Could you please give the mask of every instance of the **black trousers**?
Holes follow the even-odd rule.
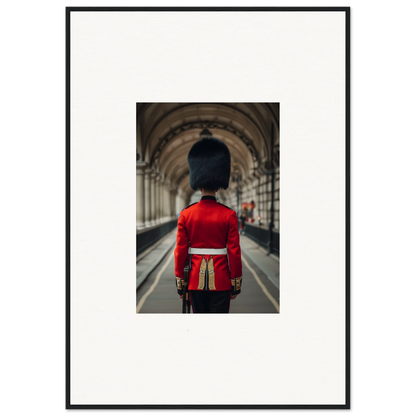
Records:
[[[190,290],[190,300],[192,307],[194,313],[229,313],[230,303],[230,291],[217,291],[195,290]]]

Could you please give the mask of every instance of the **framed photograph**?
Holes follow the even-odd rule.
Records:
[[[67,180],[66,335],[66,409],[237,408],[350,409],[350,9],[346,7],[289,8],[285,7],[163,7],[67,7],[66,12],[66,176]]]
[[[137,103],[136,204],[136,313],[180,313],[182,309],[198,313],[279,313],[279,122],[279,103],[170,103]],[[183,270],[188,263],[189,290],[180,304],[175,287],[182,293]],[[234,276],[240,286],[244,275],[244,290],[231,299],[230,292]],[[224,148],[228,155],[223,166],[218,161]],[[215,305],[208,305],[209,296],[215,298]],[[232,219],[230,215],[235,216],[235,227],[230,229]],[[209,246],[208,254],[201,253],[201,249]],[[199,147],[206,150],[192,156]],[[207,182],[212,190],[201,189]],[[219,295],[224,302],[216,303]],[[183,234],[185,240],[182,246],[180,240]],[[238,253],[232,250],[234,244],[238,249]],[[180,277],[176,285],[175,276]]]

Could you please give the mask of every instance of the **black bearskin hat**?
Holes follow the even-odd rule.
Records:
[[[226,144],[220,140],[213,137],[203,138],[194,144],[188,155],[188,161],[190,172],[190,185],[193,190],[203,189],[216,190],[220,188],[227,189],[229,183],[231,162],[231,158],[229,150]]]

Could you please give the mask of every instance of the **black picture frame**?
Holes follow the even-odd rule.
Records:
[[[62,247],[61,260],[62,273],[61,290],[61,354],[61,413],[66,414],[302,414],[353,414],[357,408],[356,329],[356,281],[357,277],[356,248],[357,241],[356,224],[356,81],[357,66],[356,62],[357,10],[352,3],[344,2],[314,3],[292,3],[288,2],[268,3],[188,3],[176,4],[152,2],[150,3],[65,3],[62,7],[61,23],[62,31],[61,60],[62,92],[61,195],[61,243]],[[296,12],[340,12],[345,14],[345,60],[346,64],[345,69],[345,164],[346,168],[345,199],[345,248],[345,303],[346,307],[345,338],[345,403],[336,405],[323,403],[315,404],[236,404],[195,404],[173,405],[145,404],[135,405],[131,404],[117,405],[99,403],[84,405],[71,403],[71,272],[71,223],[70,219],[71,205],[71,24],[72,13],[105,12],[142,12],[211,11],[250,12],[257,11],[273,13]]]

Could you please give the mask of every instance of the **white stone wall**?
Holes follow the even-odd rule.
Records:
[[[136,229],[140,229],[169,221],[176,218],[176,213],[180,211],[185,205],[185,201],[184,197],[178,194],[177,187],[153,169],[150,169],[146,162],[136,162]]]

